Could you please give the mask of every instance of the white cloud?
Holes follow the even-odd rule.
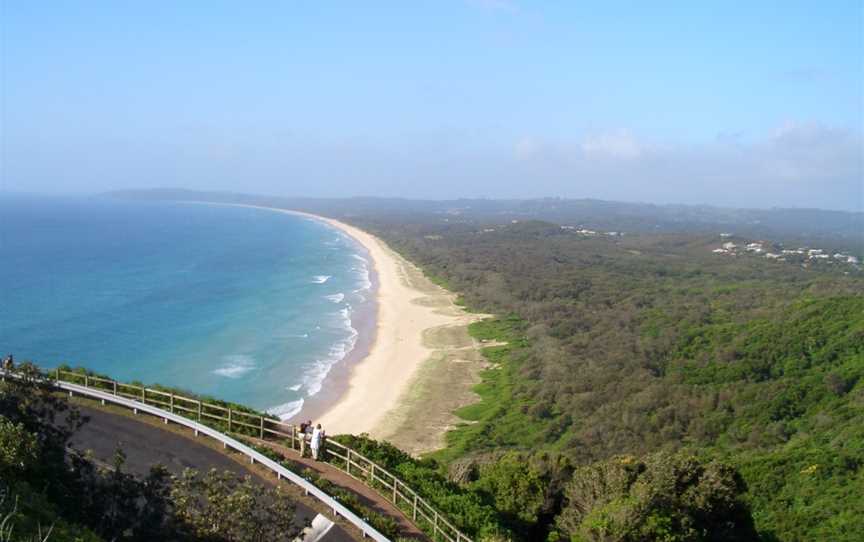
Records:
[[[623,130],[604,133],[587,137],[580,142],[579,146],[582,152],[587,158],[635,159],[643,154],[643,145],[635,139],[629,131]]]

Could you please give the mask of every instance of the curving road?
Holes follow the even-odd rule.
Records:
[[[272,482],[261,477],[225,455],[209,447],[177,434],[128,417],[78,405],[82,415],[89,418],[89,422],[79,429],[70,440],[70,446],[80,451],[90,450],[97,461],[110,464],[115,451],[119,446],[126,455],[125,471],[138,475],[145,475],[149,470],[151,465],[161,463],[173,474],[180,474],[186,467],[206,471],[212,468],[231,471],[241,475],[249,475],[262,485],[273,486]],[[334,525],[320,541],[325,542],[346,542],[354,540],[338,525]],[[311,519],[317,514],[304,504],[297,502],[297,519]]]

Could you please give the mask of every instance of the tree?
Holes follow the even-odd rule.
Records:
[[[177,520],[192,538],[237,542],[260,542],[276,540],[293,540],[305,526],[295,520],[295,503],[281,490],[263,490],[247,476],[242,479],[229,471],[221,472],[214,469],[203,475],[187,468],[180,476],[174,479],[170,494]]]
[[[746,488],[739,474],[730,466],[717,462],[704,463],[692,456],[659,452],[641,461],[629,456],[621,456],[577,469],[565,490],[567,504],[558,518],[558,527],[573,540],[597,542],[676,541],[746,541],[758,539],[748,508],[740,498]]]
[[[524,455],[515,453],[506,453],[497,460],[481,466],[479,479],[473,484],[474,488],[488,495],[494,503],[496,509],[514,524],[535,524],[545,502],[546,483]]]
[[[4,478],[11,475],[13,471],[27,471],[38,457],[38,443],[35,435],[27,430],[22,422],[13,423],[0,413],[0,473]]]

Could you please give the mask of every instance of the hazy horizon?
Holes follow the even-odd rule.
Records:
[[[45,6],[13,0],[2,3],[1,192],[40,194],[94,194],[114,190],[177,187],[295,197],[399,197],[438,200],[470,198],[511,199],[562,198],[743,208],[808,208],[864,211],[864,94],[862,9],[859,3],[726,5],[542,5],[514,0],[451,0],[443,2],[267,3],[252,7],[221,3],[124,5],[106,2]]]
[[[697,208],[702,207],[719,209],[761,211],[780,210],[807,210],[859,214],[864,214],[864,209],[831,209],[809,206],[773,206],[769,207],[720,205],[711,203],[656,202],[620,199],[605,199],[590,197],[541,196],[529,198],[499,198],[482,196],[449,198],[416,198],[400,196],[357,195],[353,196],[306,196],[253,192],[245,192],[241,190],[221,190],[191,189],[184,187],[154,187],[146,188],[130,187],[119,189],[112,189],[95,192],[35,192],[6,190],[0,189],[0,196],[13,197],[56,198],[85,198],[110,196],[124,192],[173,191],[182,191],[206,193],[210,192],[218,194],[272,198],[323,200],[377,199],[384,200],[401,200],[417,202],[493,201],[503,202],[559,200],[568,201],[593,201],[607,203],[638,205],[652,205],[660,207],[674,207],[679,206]]]

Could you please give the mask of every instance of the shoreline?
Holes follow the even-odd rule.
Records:
[[[415,266],[390,249],[382,240],[360,229],[335,219],[300,211],[258,205],[211,202],[215,204],[261,209],[296,215],[322,222],[342,232],[363,248],[369,257],[370,279],[373,283],[372,325],[360,324],[365,329],[353,350],[330,370],[318,394],[305,398],[303,408],[292,419],[309,419],[321,424],[329,434],[367,434],[378,439],[386,439],[415,454],[443,447],[443,434],[458,422],[453,411],[477,399],[470,388],[479,380],[478,373],[485,365],[476,343],[468,336],[467,325],[486,316],[468,313],[455,304],[455,295],[434,284]],[[430,383],[447,380],[444,390],[434,390]]]

